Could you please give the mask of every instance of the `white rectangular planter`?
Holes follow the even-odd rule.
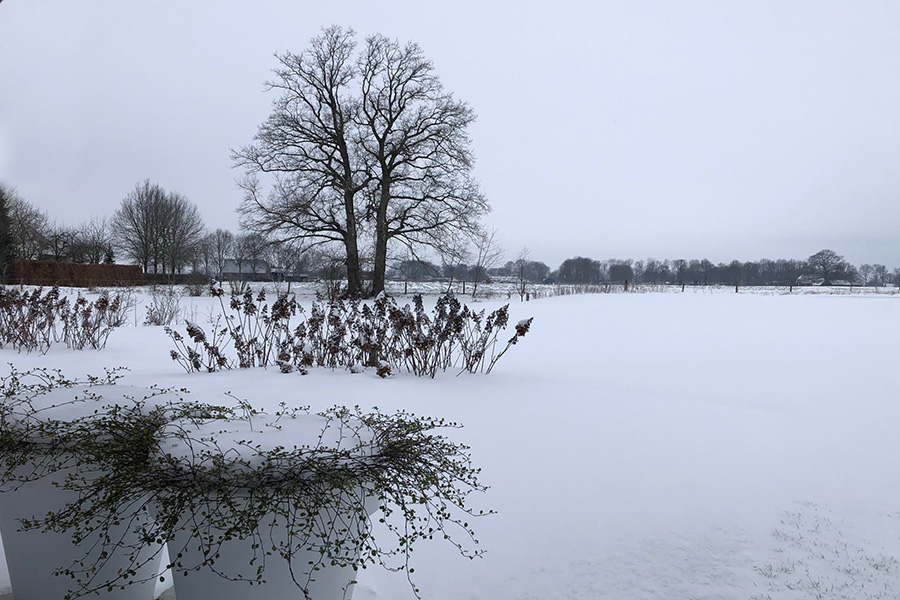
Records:
[[[143,515],[123,515],[122,525],[111,525],[103,533],[111,537],[106,549],[109,555],[102,557],[102,544],[95,544],[99,536],[76,545],[68,533],[44,532],[38,529],[23,531],[20,519],[43,519],[49,512],[62,510],[68,503],[78,500],[78,492],[60,487],[71,470],[61,469],[48,475],[21,485],[10,484],[0,489],[0,529],[15,600],[62,600],[71,592],[84,591],[72,577],[52,575],[56,570],[73,567],[81,561],[86,569],[99,568],[85,585],[89,589],[117,579],[110,590],[101,590],[102,597],[108,600],[153,600],[157,574],[161,563],[161,546],[145,546],[132,565],[127,547],[141,547],[131,518],[144,518]],[[62,423],[103,413],[107,406],[137,407],[144,399],[150,405],[167,400],[169,396],[156,390],[126,386],[84,384],[76,386],[58,386],[34,395],[7,416],[14,429],[17,419],[22,430],[37,447],[47,441],[38,423]],[[32,475],[32,466],[27,464],[17,468],[18,476],[26,478]],[[68,455],[60,453],[50,456],[50,464],[64,464]]]
[[[69,577],[52,575],[57,569],[69,567],[84,558],[88,548],[84,545],[75,545],[68,534],[35,530],[23,531],[19,519],[42,517],[50,511],[59,510],[69,501],[76,497],[76,493],[52,485],[53,480],[62,481],[62,472],[23,485],[17,489],[0,493],[0,527],[13,593],[15,600],[61,600],[71,591],[78,588],[78,584]],[[155,582],[160,563],[155,559],[135,570],[136,574],[112,590],[102,592],[100,597],[106,600],[154,600]],[[123,553],[114,553],[96,575],[94,581],[98,583],[114,579],[120,570],[133,568]],[[138,541],[124,525],[109,532],[114,536],[123,536],[125,544]],[[98,551],[88,556],[88,564],[99,558]],[[147,581],[127,585],[127,581]],[[145,556],[149,557],[153,550],[148,550]],[[125,589],[119,589],[125,583]]]
[[[254,579],[260,562],[250,563],[254,556],[251,539],[235,540],[223,543],[216,551],[218,555],[212,568],[204,566],[198,570],[173,568],[174,583],[177,600],[294,600],[306,597],[312,600],[351,600],[357,572],[353,567],[330,565],[330,559],[323,559],[318,551],[296,546],[290,563],[277,553],[265,557],[265,567],[262,577],[266,583],[258,584],[247,581],[228,579],[217,574],[214,570],[233,577],[240,575],[246,579]],[[202,564],[206,555],[198,540],[186,529],[179,532],[168,542],[171,554],[182,553],[181,563],[186,567]],[[257,555],[274,544],[285,543],[288,533],[283,523],[271,528],[268,523],[273,520],[268,518],[259,523],[263,537]],[[320,511],[318,518],[327,524],[340,518],[330,509]],[[377,498],[367,497],[366,506],[369,515],[377,509]],[[356,521],[357,516],[344,517]],[[214,535],[217,531],[207,532]]]

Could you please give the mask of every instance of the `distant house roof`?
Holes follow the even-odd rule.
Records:
[[[803,274],[796,278],[796,285],[819,286],[823,284],[824,280],[823,278],[816,276]]]
[[[269,270],[269,266],[266,261],[260,260],[255,261],[247,260],[242,261],[238,266],[238,262],[232,259],[227,259],[223,266],[222,273],[225,274],[267,273]]]
[[[822,286],[825,285],[825,281],[823,277],[812,275],[800,275],[796,281],[796,285]],[[829,281],[828,285],[838,287],[851,287],[854,285],[850,280],[837,279]]]

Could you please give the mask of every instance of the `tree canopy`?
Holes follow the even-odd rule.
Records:
[[[469,106],[445,91],[430,62],[416,43],[404,44],[377,34],[366,38],[358,53],[355,31],[333,26],[312,39],[305,52],[278,55],[277,79],[267,86],[280,93],[267,120],[259,127],[253,143],[232,153],[235,163],[247,171],[242,183],[246,195],[242,208],[243,224],[250,229],[296,244],[302,249],[320,245],[339,246],[345,257],[349,294],[363,294],[363,264],[371,260],[372,294],[382,292],[391,249],[404,246],[413,253],[420,247],[439,249],[454,238],[475,236],[481,216],[490,209],[472,175],[473,161],[467,129],[476,117]],[[269,175],[268,193],[264,191],[260,176]]]
[[[146,180],[137,184],[122,202],[112,219],[112,227],[118,247],[124,256],[142,266],[145,272],[161,272],[174,274],[190,264],[196,248],[203,238],[204,226],[198,208],[184,196],[175,192],[168,192],[157,184]]]

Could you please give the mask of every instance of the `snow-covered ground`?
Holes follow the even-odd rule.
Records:
[[[403,374],[382,381],[374,375],[314,369],[308,376],[280,374],[276,369],[187,375],[167,356],[171,344],[160,327],[128,327],[114,331],[105,350],[76,352],[59,346],[43,357],[0,350],[0,362],[60,368],[68,375],[98,374],[105,367],[128,366],[124,384],[188,387],[196,399],[224,402],[226,390],[260,407],[285,402],[321,409],[336,404],[403,408],[464,423],[464,429],[448,432],[454,440],[467,443],[491,490],[472,504],[498,513],[474,522],[485,557],[469,562],[441,541],[421,544],[413,553],[416,583],[429,600],[648,599],[859,599],[900,597],[900,407],[896,375],[900,346],[900,296],[746,293],[688,289],[686,293],[607,294],[558,297],[511,305],[511,322],[534,315],[533,331],[503,358],[491,375],[444,374],[431,381]],[[360,573],[354,600],[401,600],[414,597],[403,574],[368,569]],[[184,300],[202,324],[212,299]],[[0,594],[9,591],[8,577],[0,560]],[[481,302],[488,309],[500,299]]]

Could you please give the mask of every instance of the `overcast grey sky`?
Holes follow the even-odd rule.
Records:
[[[0,3],[0,178],[59,221],[73,225],[90,217],[110,215],[138,181],[147,178],[198,203],[208,226],[236,229],[239,194],[228,150],[249,143],[275,97],[262,91],[275,65],[274,52],[302,51],[323,26],[337,24],[420,44],[448,90],[471,105],[479,117],[471,132],[479,179],[494,209],[488,220],[497,226],[510,259],[525,245],[533,257],[555,267],[566,257],[757,259],[805,257],[828,246],[850,261],[900,264],[900,1],[571,1],[398,1],[194,0],[143,2],[116,0],[6,0]]]

